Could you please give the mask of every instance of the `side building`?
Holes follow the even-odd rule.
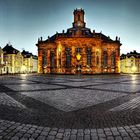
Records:
[[[125,54],[122,54],[120,58],[120,68],[122,73],[140,73],[140,53],[139,53],[135,51]]]
[[[38,60],[37,56],[33,55],[33,54],[28,52],[28,51],[23,50],[22,52],[23,60],[22,72],[25,73],[37,73],[37,65],[38,63],[37,64]]]
[[[28,73],[37,73],[37,67],[38,61],[38,57],[29,52],[24,50],[21,52],[14,48],[12,45],[8,44],[3,48],[4,49],[0,48],[0,74],[11,74]]]
[[[5,64],[5,72],[6,74],[10,74],[21,73],[21,70],[23,62],[23,58],[20,51],[19,51],[12,47],[14,46],[7,44],[3,49],[4,57],[3,55],[3,60]]]
[[[37,73],[38,69],[38,57],[35,55],[33,55],[33,68],[32,72],[35,73]]]
[[[1,47],[0,48],[0,75],[4,73],[5,73],[5,65],[3,59],[3,51]]]

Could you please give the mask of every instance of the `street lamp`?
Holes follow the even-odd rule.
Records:
[[[81,54],[79,52],[76,56],[76,57],[78,61],[78,65],[77,70],[78,72],[82,69],[81,68],[79,64],[79,62],[81,59]]]
[[[80,53],[79,52],[76,56],[77,60],[80,61],[81,57]]]

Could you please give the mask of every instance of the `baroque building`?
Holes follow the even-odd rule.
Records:
[[[1,47],[0,48],[0,74],[3,74],[4,72],[4,67],[5,67],[3,59],[3,51]]]
[[[5,69],[6,73],[4,74],[10,74],[21,73],[22,64],[23,62],[23,58],[20,51],[19,51],[14,48],[13,47],[12,45],[8,44],[3,48],[4,55],[3,59],[5,64]]]
[[[139,53],[135,51],[125,54],[122,54],[120,58],[121,59],[120,61],[121,65],[120,63],[121,72],[124,73],[140,73],[140,53]]]
[[[37,56],[33,55],[33,54],[28,52],[28,51],[23,50],[22,52],[23,60],[22,72],[25,73],[36,73],[37,71],[37,64],[38,60],[37,62]]]
[[[95,30],[91,31],[90,29],[86,27],[86,24],[84,18],[85,13],[83,9],[77,9],[73,11],[74,17],[74,21],[72,25],[72,28],[67,29],[66,33],[64,30],[60,33],[56,32],[56,34],[51,37],[47,37],[49,38],[43,41],[42,37],[38,39],[38,43],[36,45],[38,48],[38,73],[50,73],[71,74],[79,74],[77,73],[86,74],[107,73],[120,73],[120,48],[121,44],[120,42],[120,38],[116,37],[116,39],[114,40],[101,33],[96,33]]]
[[[29,52],[24,50],[21,52],[14,48],[12,45],[8,44],[2,49],[0,46],[0,74],[11,74],[28,73],[37,73],[37,65],[38,63],[37,56],[32,54],[33,53],[29,53]]]
[[[27,51],[23,50],[22,52],[23,60],[22,72],[25,73],[30,73],[32,71],[33,67],[32,58],[32,54]]]

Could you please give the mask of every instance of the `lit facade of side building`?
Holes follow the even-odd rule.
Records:
[[[122,73],[140,73],[140,53],[138,53],[135,51],[125,54],[122,54],[120,58],[121,58],[121,63],[120,68]]]
[[[12,47],[12,45],[7,44],[2,50],[0,47],[0,74],[10,74],[27,73],[33,73],[37,72],[37,56],[31,55],[33,54],[25,51],[21,52]]]
[[[116,38],[117,39],[113,40],[109,37],[108,37],[101,33],[96,33],[94,29],[92,33],[88,27],[87,29],[86,24],[84,20],[84,15],[85,13],[83,9],[77,9],[73,12],[74,16],[74,20],[72,28],[69,28],[66,33],[65,31],[64,33],[64,29],[62,33],[57,33],[51,37],[47,37],[49,38],[47,40],[43,40],[42,37],[39,39],[37,44],[36,44],[38,48],[38,73],[50,73],[71,74],[79,74],[77,73],[86,74],[107,73],[120,73],[120,48],[121,44],[120,42],[120,38],[116,37]]]
[[[8,74],[20,73],[21,69],[21,65],[23,60],[21,53],[19,51],[12,47],[12,45],[7,44],[3,49],[4,55],[3,59],[5,64],[5,72],[6,74],[10,73]]]
[[[4,72],[4,67],[5,67],[3,59],[3,51],[1,47],[0,48],[0,74],[3,74]]]
[[[37,72],[38,59],[37,61],[38,58],[36,57],[38,56],[32,55],[33,54],[28,52],[28,51],[23,50],[22,53],[23,59],[24,57],[23,61],[23,65],[22,69],[23,73],[33,73]]]

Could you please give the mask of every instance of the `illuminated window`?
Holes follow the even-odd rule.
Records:
[[[53,51],[51,51],[50,56],[50,66],[51,68],[55,68],[55,55]]]
[[[107,67],[107,57],[108,59],[107,53],[108,52],[104,51],[103,56],[103,66],[106,67]]]
[[[99,63],[99,56],[96,56],[96,64],[98,67]]]
[[[70,48],[66,48],[66,68],[70,68],[71,66],[71,55]]]
[[[115,52],[113,52],[111,56],[111,66],[113,66],[114,68],[115,64]]]
[[[87,65],[90,66],[91,66],[92,62],[92,53],[90,48],[88,48],[87,51]]]

